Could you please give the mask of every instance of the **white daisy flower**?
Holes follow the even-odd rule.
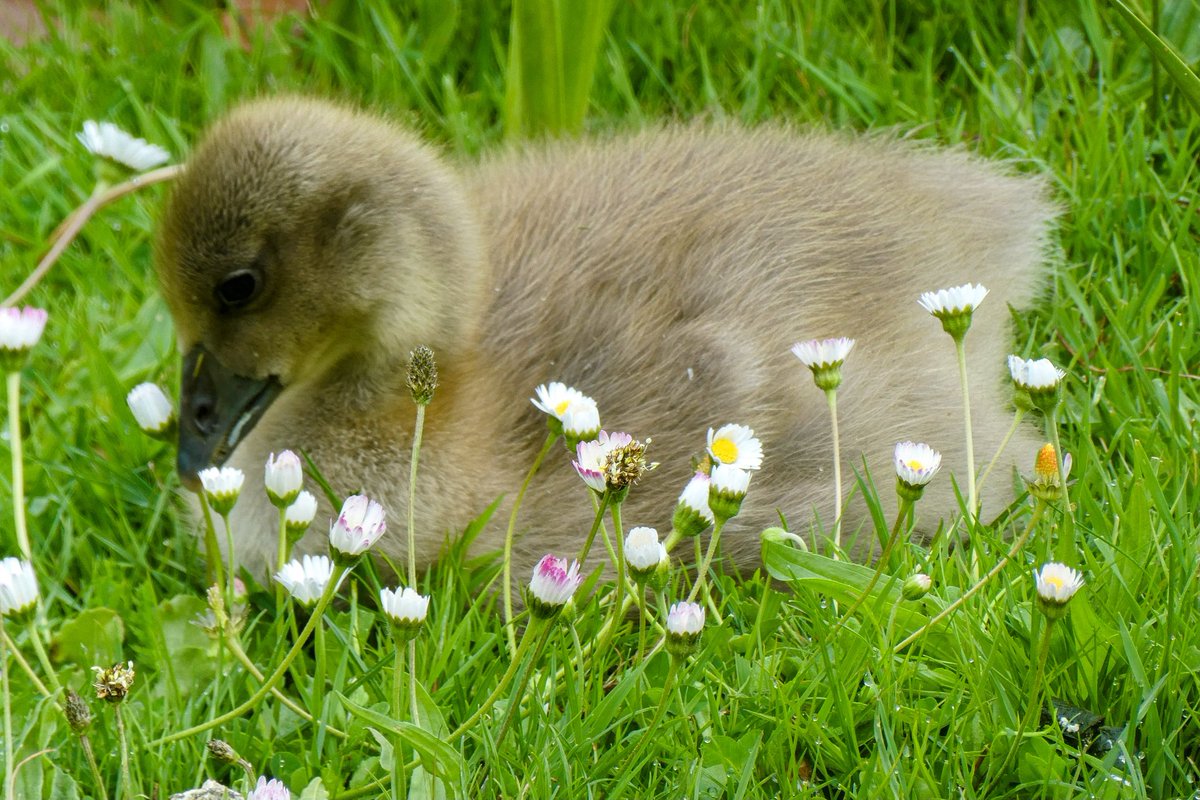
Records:
[[[84,123],[82,132],[76,134],[80,142],[93,154],[109,159],[136,171],[143,171],[164,163],[170,158],[170,153],[163,148],[131,135],[112,123],[89,120]]]
[[[673,528],[684,536],[695,536],[714,524],[714,517],[709,504],[710,478],[706,472],[698,471],[691,478],[679,497],[672,521]]]
[[[656,528],[640,526],[631,529],[624,542],[624,555],[628,566],[635,577],[647,577],[657,569],[662,562],[668,560],[668,554],[664,545],[660,542]]]
[[[704,628],[705,620],[705,609],[695,602],[683,601],[672,605],[668,613],[666,624],[666,646],[669,653],[675,658],[683,658],[695,651]]]
[[[246,800],[291,800],[291,794],[288,788],[280,781],[276,779],[268,779],[264,776],[260,776],[254,788],[247,793]]]
[[[631,444],[634,440],[630,434],[622,432],[609,433],[601,430],[594,441],[580,441],[576,447],[576,458],[572,464],[582,480],[596,492],[603,493],[606,488],[606,468],[609,456],[613,451]]]
[[[296,535],[304,532],[314,519],[318,505],[315,496],[306,490],[302,490],[288,507],[285,512],[285,524],[289,533]]]
[[[302,605],[310,606],[317,602],[325,591],[332,576],[334,565],[327,556],[306,555],[301,558],[287,562],[275,576],[275,580],[286,589],[293,598]]]
[[[385,512],[380,504],[362,495],[355,495],[346,499],[337,518],[331,525],[329,534],[330,546],[335,556],[349,560],[361,556],[381,538],[386,530]]]
[[[26,306],[22,308],[10,307],[0,308],[0,367],[9,372],[18,371],[23,364],[30,350],[40,339],[44,330],[48,316],[44,309]]]
[[[756,470],[761,467],[763,452],[760,440],[754,436],[754,431],[745,425],[727,424],[716,430],[709,428],[707,436],[707,451],[716,463],[733,466],[746,470]]]
[[[923,490],[940,468],[942,458],[940,453],[923,443],[903,442],[896,444],[894,452],[894,464],[897,478],[907,490]],[[921,491],[916,491],[916,497],[906,498],[912,500],[919,499]]]
[[[303,487],[303,471],[300,459],[295,453],[289,450],[285,450],[277,455],[273,453],[269,455],[265,468],[264,482],[267,493],[271,501],[276,507],[285,508],[295,501]]]
[[[813,370],[840,366],[845,360],[855,344],[855,339],[841,337],[821,340],[808,340],[795,343],[791,349],[792,353],[806,366]]]
[[[583,580],[578,562],[556,557],[549,554],[541,559],[535,567],[528,588],[528,594],[531,612],[544,619],[557,615],[572,597]]]
[[[218,515],[225,516],[230,512],[237,500],[244,481],[244,474],[241,470],[231,467],[210,467],[200,471],[198,476],[201,482],[206,497],[210,506]]]
[[[709,496],[708,503],[716,519],[727,520],[737,515],[747,491],[750,478],[750,472],[731,465],[717,464],[712,469],[710,476]]]
[[[39,595],[35,574],[31,562],[12,557],[7,557],[0,561],[0,615],[6,616],[21,615],[34,607]]]
[[[380,590],[380,607],[388,617],[399,640],[407,641],[415,637],[424,623],[428,612],[429,598],[408,587],[401,587],[394,590],[385,588]]]
[[[127,395],[127,403],[141,430],[152,436],[159,437],[168,435],[172,429],[175,419],[174,406],[160,387],[152,382],[145,382],[134,387]]]
[[[923,293],[917,302],[931,314],[940,318],[945,315],[969,314],[977,308],[988,293],[988,289],[981,285],[964,284],[960,286]]]
[[[599,433],[601,426],[598,409],[594,401],[582,395],[580,400],[570,403],[560,418],[564,434],[568,440],[576,442],[594,439]]]
[[[532,403],[540,410],[561,422],[571,405],[578,403],[595,405],[594,400],[579,391],[560,382],[552,382],[548,384],[539,385],[535,390],[536,397],[531,399]]]
[[[1061,563],[1049,562],[1038,571],[1033,572],[1040,607],[1050,620],[1057,619],[1066,614],[1066,605],[1084,584],[1082,576],[1079,572]]]

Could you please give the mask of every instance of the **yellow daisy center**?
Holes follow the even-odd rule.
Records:
[[[915,471],[920,471],[924,469],[924,465],[919,461],[914,459],[907,462],[907,466],[911,469]]]
[[[1064,588],[1064,581],[1059,576],[1046,576],[1042,578],[1044,582],[1053,586],[1058,589]]]
[[[726,464],[736,462],[738,455],[738,448],[736,443],[727,438],[715,439],[711,446],[711,451],[714,457],[719,461]]]
[[[564,400],[558,403],[554,408],[556,416],[560,417],[566,412],[570,405],[570,399]]]
[[[1055,478],[1058,474],[1058,468],[1056,452],[1052,444],[1045,444],[1039,451],[1036,458],[1034,470],[1037,476],[1046,479]]]

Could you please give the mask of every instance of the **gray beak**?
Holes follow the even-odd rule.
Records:
[[[219,362],[200,344],[184,356],[181,391],[177,469],[183,484],[194,491],[200,488],[198,473],[209,466],[220,466],[230,455],[239,442],[247,435],[282,390],[282,384],[273,376],[263,379],[252,379],[235,374]]]

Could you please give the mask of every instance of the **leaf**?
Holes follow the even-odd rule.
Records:
[[[463,784],[465,773],[465,765],[461,756],[451,745],[424,729],[410,722],[393,719],[377,711],[369,709],[355,703],[339,693],[335,693],[345,708],[352,714],[365,722],[397,737],[413,748],[430,764],[436,765],[435,774],[455,785]]]
[[[303,789],[299,796],[299,800],[329,800],[329,794],[320,778],[315,778]]]
[[[1189,68],[1180,55],[1170,44],[1160,37],[1143,22],[1140,17],[1121,0],[1112,0],[1114,7],[1127,24],[1148,48],[1151,54],[1165,69],[1181,92],[1193,106],[1200,113],[1200,78]]]
[[[51,642],[51,655],[56,662],[72,662],[85,666],[107,666],[119,660],[126,627],[116,611],[102,606],[85,610],[61,626]]]

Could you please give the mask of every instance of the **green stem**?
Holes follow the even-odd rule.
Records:
[[[239,662],[261,684],[265,678],[263,674],[244,651],[235,633],[228,633],[224,638],[229,650]],[[272,688],[270,694],[293,712],[309,723],[316,724],[317,720],[305,709],[282,692],[277,688]],[[326,725],[325,730],[335,737],[343,740],[347,738],[347,734],[339,729]]]
[[[413,438],[409,477],[409,482],[407,546],[407,564],[408,586],[415,590],[416,582],[415,506],[416,490],[416,480],[425,416],[426,405],[418,403]]]
[[[62,688],[56,673],[41,641],[36,621],[30,620],[29,637],[38,660],[55,694],[59,693]]]
[[[1078,561],[1074,538],[1074,516],[1068,492],[1067,479],[1064,470],[1064,454],[1061,447],[1056,411],[1052,410],[1046,417],[1050,431],[1050,437],[1055,449],[1059,477],[1061,482],[1063,510],[1063,527],[1055,552],[1057,561],[1073,567]]]
[[[1024,531],[1014,542],[1010,549],[985,576],[977,582],[965,593],[930,620],[923,626],[894,647],[893,652],[897,654],[960,607],[1000,572],[1007,563],[1018,553],[1032,533],[1046,508],[1046,502],[1039,500]]]
[[[1021,409],[1017,409],[1014,414],[1013,421],[1008,431],[1002,441],[997,451],[980,477],[978,484],[978,490],[982,493],[983,486],[991,472],[997,464],[1007,446],[1018,429],[1020,423],[1024,416],[1025,412]]]
[[[662,544],[668,553],[672,552],[674,548],[682,538],[682,534],[673,527]]]
[[[205,552],[207,571],[208,585],[225,586],[224,569],[216,536],[215,528],[210,507],[203,491],[197,492],[205,527]]]
[[[830,412],[833,442],[835,498],[836,502],[835,513],[834,546],[833,558],[838,560],[841,548],[842,508],[843,501],[840,450],[840,440],[838,426],[836,395],[836,388],[832,388],[825,391]],[[818,552],[816,548],[817,543],[815,539],[816,534],[814,529],[814,552]]]
[[[90,740],[86,733],[81,733],[79,736],[80,744],[84,752],[92,777],[95,791],[98,793],[99,800],[108,800],[107,791],[104,784],[104,779],[98,767]]]
[[[582,549],[578,560],[581,568],[585,567],[587,557],[593,544],[596,534],[601,525],[604,513],[609,505],[610,496],[607,490],[596,500],[594,492],[592,493],[596,508],[596,514]]]
[[[197,734],[225,724],[257,706],[270,692],[286,672],[300,652],[317,625],[329,604],[342,577],[348,568],[340,564],[335,563],[332,576],[307,623],[275,671],[264,681],[262,686],[247,700],[233,709],[210,720],[160,738],[149,743],[147,748],[153,748]]]
[[[20,371],[14,370],[7,374],[8,416],[12,465],[13,508],[15,529],[19,553],[24,560],[32,561],[31,547],[26,524],[24,491],[23,450],[19,411],[20,401]]]
[[[31,681],[37,689],[43,696],[48,698],[52,696],[52,692],[45,686],[32,669],[28,662],[21,654],[14,640],[5,631],[0,637],[3,641],[3,646],[7,648],[9,653],[13,656]]]
[[[616,552],[617,581],[614,591],[612,614],[613,630],[615,630],[620,621],[619,615],[621,611],[625,585],[625,566],[623,528],[621,516],[621,503],[614,503],[611,507],[611,515],[613,523]]]
[[[1002,774],[1018,751],[1020,743],[1025,731],[1035,720],[1035,715],[1040,717],[1042,688],[1045,666],[1048,659],[1051,642],[1051,633],[1055,620],[1047,617],[1040,644],[1038,657],[1030,688],[1030,693],[1027,705],[1020,718],[1013,742],[996,772],[998,777]]]
[[[318,617],[318,622],[314,630],[314,637],[315,663],[313,679],[313,689],[311,697],[311,713],[321,726],[324,712],[326,666],[326,647],[323,614]]]
[[[121,788],[127,800],[134,800],[135,794],[129,762],[129,749],[126,728],[121,711],[121,703],[114,704],[114,715],[118,734],[121,762]]]
[[[403,706],[404,662],[404,651],[397,641],[395,649],[395,660],[392,685],[391,706],[393,717],[397,720],[403,720]],[[401,738],[397,735],[393,739],[393,765],[391,773],[392,789],[392,798],[399,798],[403,796],[400,792],[400,787],[405,781],[403,776],[405,771],[401,765],[403,759]]]
[[[235,582],[236,578],[235,549],[233,536],[228,513],[221,515],[226,537],[228,566],[226,607],[229,614],[234,614],[235,606]]]
[[[5,645],[8,637],[4,630],[3,615],[0,615],[0,639],[0,690],[3,694],[3,723],[5,771],[4,775],[5,797],[11,798],[15,797],[14,785],[15,781],[11,709],[9,677],[8,649]]]
[[[638,741],[622,769],[617,773],[628,776],[633,774],[633,770],[646,743],[651,740],[655,730],[661,721],[668,705],[679,664],[679,659],[671,655],[668,672],[664,680],[660,700],[654,716],[649,725]]]
[[[453,741],[461,736],[466,732],[487,713],[505,690],[515,675],[528,648],[538,635],[540,628],[550,629],[541,618],[533,617],[520,642],[516,654],[510,661],[508,668],[491,694],[487,697],[474,714],[449,734],[446,741]]]
[[[968,512],[969,524],[973,526],[979,509],[976,478],[970,403],[968,385],[967,365],[965,347],[965,335],[955,337],[956,352],[963,398],[968,486]]]
[[[687,598],[688,602],[693,602],[701,589],[706,585],[708,571],[715,552],[721,531],[726,520],[718,518],[715,523],[704,559],[700,567],[696,582],[693,586]]]
[[[900,496],[898,513],[888,540],[879,558],[875,572],[861,594],[833,627],[831,632],[835,631],[846,622],[868,597],[882,575],[896,543],[900,539],[904,521],[913,504],[910,500]]]
[[[416,724],[420,724],[416,676],[416,641],[415,638],[408,640],[408,655],[409,665],[408,676],[409,696],[411,712],[411,719]]]
[[[288,560],[289,552],[286,519],[286,506],[281,506],[278,510],[279,516],[276,573],[280,572]],[[280,583],[276,582],[275,590],[276,606],[276,620],[283,616],[283,611],[287,596],[286,588]]]
[[[558,433],[550,432],[522,483],[514,502],[509,518],[505,537],[503,555],[503,594],[504,620],[510,657],[516,653],[516,632],[513,624],[512,551],[515,535],[516,520],[525,495],[533,478],[558,437]]]
[[[538,641],[533,655],[523,671],[517,688],[513,695],[506,713],[505,719],[497,735],[495,742],[498,749],[513,721],[521,704],[524,693],[548,642],[551,628],[547,628]]]

